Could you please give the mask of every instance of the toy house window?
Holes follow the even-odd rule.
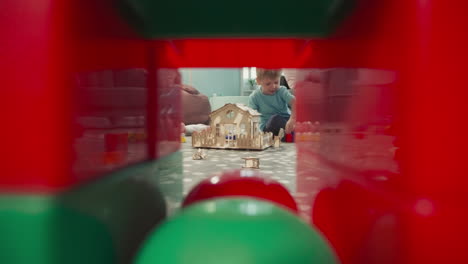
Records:
[[[246,128],[245,124],[240,124],[240,134],[246,134],[246,129],[244,128]]]
[[[228,110],[226,114],[226,116],[229,120],[230,119],[234,118],[234,112],[232,110]]]
[[[252,134],[258,133],[257,132],[257,122],[253,122],[252,130],[253,130]]]
[[[226,134],[226,140],[236,140],[236,129],[237,125],[234,123],[230,124],[224,124],[224,126]]]
[[[220,136],[220,124],[216,124],[216,136]]]

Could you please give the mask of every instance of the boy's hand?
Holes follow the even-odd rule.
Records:
[[[294,131],[295,127],[295,119],[291,118],[287,121],[285,128],[285,133],[288,134],[289,134]]]

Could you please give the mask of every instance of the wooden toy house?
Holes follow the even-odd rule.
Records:
[[[192,146],[199,148],[241,149],[263,150],[273,145],[274,141],[272,132],[265,133],[259,129],[260,118],[261,114],[245,105],[241,104],[227,104],[210,114],[210,127],[200,132],[194,132],[192,135]]]

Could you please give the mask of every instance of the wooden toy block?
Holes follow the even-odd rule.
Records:
[[[245,162],[245,166],[244,164],[243,168],[248,168],[259,169],[260,167],[259,158],[251,157],[244,157],[246,158],[242,158]]]
[[[206,159],[207,155],[205,151],[199,148],[194,154],[193,152],[192,159],[195,160],[199,160]]]

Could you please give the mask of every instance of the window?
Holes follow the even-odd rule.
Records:
[[[246,96],[250,95],[251,92],[256,89],[256,85],[255,81],[256,77],[256,67],[243,67],[242,70],[241,84],[242,88],[241,90],[242,94],[240,95]]]
[[[220,124],[216,124],[216,136],[220,136]]]
[[[245,124],[240,124],[240,134],[243,135],[247,134],[246,132],[246,128],[245,130],[246,127]]]
[[[253,79],[257,78],[256,77],[256,67],[244,67],[242,70],[242,76],[244,80]]]
[[[232,110],[228,110],[226,114],[226,116],[229,120],[230,119],[234,118],[234,112]]]

